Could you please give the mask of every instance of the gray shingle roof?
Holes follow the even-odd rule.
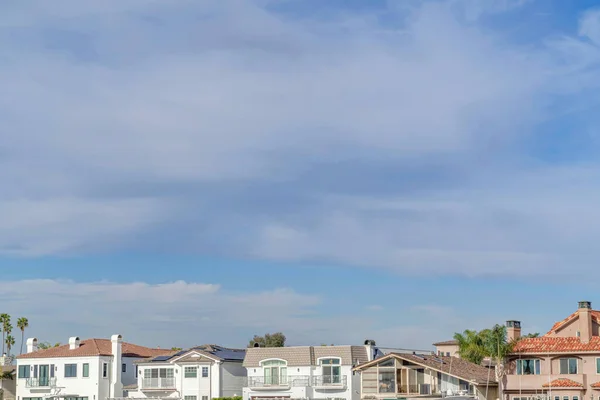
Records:
[[[248,348],[246,352],[246,356],[243,363],[244,367],[258,367],[263,360],[275,358],[287,361],[288,366],[316,366],[318,358],[331,357],[340,357],[342,365],[354,365],[357,359],[360,364],[368,361],[367,349],[363,346],[295,346],[293,347],[265,348]]]

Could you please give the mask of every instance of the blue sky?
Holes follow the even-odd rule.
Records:
[[[4,1],[0,6],[0,208],[0,300],[4,312],[30,317],[30,333],[42,340],[65,342],[70,335],[103,337],[119,331],[129,340],[149,345],[182,346],[211,342],[240,347],[255,333],[283,330],[292,344],[355,343],[371,337],[384,346],[425,348],[466,328],[477,329],[519,318],[527,331],[543,331],[575,309],[577,300],[595,301],[600,255],[595,239],[600,233],[599,191],[600,11],[592,1],[480,0],[417,1],[261,0],[142,0],[91,2],[63,0],[51,4],[41,1]]]

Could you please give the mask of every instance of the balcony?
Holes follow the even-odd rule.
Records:
[[[56,387],[56,378],[26,378],[26,380],[25,384],[26,388],[35,389],[50,389]]]
[[[141,390],[176,390],[175,383],[175,377],[169,377],[167,378],[142,378],[142,385]]]
[[[313,376],[311,382],[313,387],[317,389],[344,389],[347,385],[347,376],[343,375],[322,375],[320,376]]]
[[[282,376],[280,377],[259,377],[248,377],[245,386],[255,390],[286,390],[292,387],[304,387],[309,386],[310,380],[310,376]]]

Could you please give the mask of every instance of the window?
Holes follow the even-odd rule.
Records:
[[[450,356],[450,352],[446,352],[446,356],[449,357]]]
[[[260,362],[263,367],[264,379],[264,383],[267,385],[279,385],[287,383],[287,362],[280,360],[271,360]],[[208,368],[204,366],[202,372],[204,377],[204,368],[206,368],[207,370],[206,372],[208,376]]]
[[[55,365],[50,365],[50,377],[53,378],[55,377]]]
[[[122,372],[125,373],[126,373],[127,368],[125,363],[122,363]]]
[[[597,374],[600,374],[600,358],[597,358],[596,360],[596,364]]]
[[[193,395],[195,396],[184,396],[184,400],[196,400],[197,398],[197,396]]]
[[[173,378],[174,376],[174,369],[172,368],[147,368],[145,369],[144,370],[144,378]]]
[[[577,374],[578,372],[578,366],[577,359],[575,358],[564,358],[560,359],[560,374]]]
[[[378,377],[378,389],[379,393],[395,393],[395,382],[396,380],[395,371],[386,371],[384,372],[380,371]]]
[[[202,377],[208,377],[209,373],[209,371],[208,367],[204,366],[203,368],[202,366]]]
[[[137,378],[139,373],[139,369],[137,365],[135,365],[135,378]]]
[[[540,375],[540,369],[541,361],[538,359],[518,359],[517,362],[517,375]]]
[[[322,368],[322,374],[323,384],[337,384],[341,383],[340,359],[336,358],[329,358],[325,359],[321,359],[320,364]]]
[[[572,395],[572,400],[579,400],[579,396],[574,395],[573,397]]]
[[[28,365],[22,365],[18,367],[18,378],[30,378],[30,366]]]
[[[202,400],[208,400],[208,396],[202,396]]]
[[[76,377],[77,375],[77,364],[65,364],[65,372],[64,374],[65,378],[70,377]]]
[[[89,378],[89,363],[84,363],[82,367],[82,376],[87,378],[88,376]]]
[[[197,378],[197,372],[198,368],[197,367],[193,367],[187,366],[184,369],[184,377],[187,378]]]
[[[107,363],[103,363],[102,368],[102,376],[103,378],[107,378],[108,376],[108,365]]]
[[[556,396],[555,395],[554,400],[560,400],[560,396]]]
[[[563,396],[563,400],[569,400],[569,396]]]
[[[34,365],[33,368],[33,378],[38,378],[38,365]]]

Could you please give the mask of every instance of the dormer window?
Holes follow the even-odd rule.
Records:
[[[287,384],[287,362],[280,360],[268,360],[260,363],[263,368],[264,378],[264,385],[283,385]]]
[[[339,358],[325,358],[320,360],[320,364],[322,368],[322,375],[324,384],[337,384],[341,383],[341,369],[340,365],[341,363]]]

